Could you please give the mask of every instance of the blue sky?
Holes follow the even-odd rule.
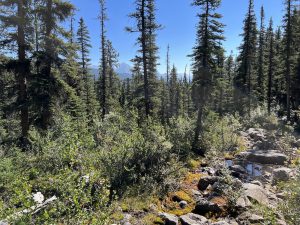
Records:
[[[167,45],[170,45],[171,62],[178,68],[179,72],[183,72],[186,65],[190,65],[190,59],[186,56],[191,53],[195,40],[195,36],[197,20],[196,14],[199,8],[191,6],[192,0],[156,0],[157,6],[157,20],[164,28],[158,32],[157,42],[159,47],[160,63],[158,69],[160,73],[165,73],[165,58]],[[136,52],[135,40],[136,38],[135,34],[130,34],[125,31],[125,27],[133,24],[133,20],[128,18],[128,14],[134,11],[134,0],[107,0],[107,12],[109,19],[107,23],[108,37],[113,43],[120,55],[119,59],[121,64],[122,62],[130,64],[129,60],[135,56]],[[232,49],[236,53],[241,40],[239,35],[242,31],[243,21],[247,10],[248,0],[223,0],[220,9],[217,11],[223,15],[222,21],[226,25],[225,32],[226,40],[224,43],[225,48],[229,53]],[[89,29],[92,45],[91,53],[92,65],[98,65],[99,59],[100,34],[98,17],[99,11],[99,7],[98,0],[69,0],[77,7],[76,18],[76,22],[81,17],[83,17]],[[283,0],[255,0],[255,8],[258,20],[261,5],[265,5],[266,23],[272,15],[276,27],[281,24],[283,14],[284,14]]]

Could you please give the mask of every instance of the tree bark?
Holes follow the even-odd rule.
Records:
[[[25,17],[24,0],[19,0],[18,3],[18,17],[20,21],[19,20],[18,27],[18,37],[17,41],[18,45],[18,77],[19,93],[18,100],[21,106],[20,114],[21,124],[22,139],[25,141],[26,140],[28,136],[29,126],[29,119],[28,100],[27,85],[28,67],[28,63],[26,59],[26,52],[25,29]]]

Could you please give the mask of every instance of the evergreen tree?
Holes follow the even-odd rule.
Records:
[[[108,112],[110,112],[119,107],[119,101],[118,101],[120,94],[120,81],[118,76],[115,71],[115,69],[118,65],[118,54],[116,50],[114,49],[111,41],[107,40],[106,48],[107,56],[107,60],[106,60],[108,64],[107,68],[108,72],[107,93],[107,108]]]
[[[169,90],[170,88],[170,117],[177,116],[178,116],[179,103],[178,100],[178,83],[177,70],[175,67],[175,65],[173,65],[173,66],[170,73]]]
[[[274,95],[276,103],[278,106],[282,106],[285,101],[284,99],[285,93],[285,82],[286,80],[284,76],[284,67],[283,56],[282,51],[283,53],[283,47],[282,42],[283,44],[282,37],[282,33],[280,28],[279,26],[275,33],[274,42],[274,63],[276,66],[274,69],[274,80],[273,84],[274,90]]]
[[[17,60],[14,61],[15,67],[15,71],[17,79],[18,85],[18,95],[17,104],[20,112],[21,139],[25,142],[28,136],[29,126],[29,112],[28,85],[27,81],[30,71],[30,62],[25,53],[29,50],[30,44],[29,40],[32,34],[30,28],[31,23],[30,16],[31,7],[30,9],[30,1],[18,0],[3,0],[0,4],[6,8],[2,11],[4,12],[0,11],[0,20],[4,29],[8,29],[8,36],[4,36],[2,42],[11,44],[15,43],[17,44],[17,48],[15,52],[17,53]],[[9,29],[13,29],[17,34],[10,30]]]
[[[224,63],[224,83],[226,87],[226,90],[224,98],[225,104],[227,108],[227,111],[232,113],[234,110],[234,87],[233,81],[235,76],[235,62],[232,50],[230,54],[228,57],[227,57]]]
[[[260,29],[259,34],[258,53],[257,72],[257,91],[258,99],[261,103],[262,102],[265,100],[266,80],[265,75],[265,50],[266,52],[265,41],[266,39],[264,19],[265,19],[265,15],[263,6],[261,7],[260,18]]]
[[[87,117],[89,127],[93,125],[93,120],[96,118],[97,112],[96,94],[95,93],[94,86],[95,86],[89,70],[89,64],[90,60],[89,55],[89,49],[91,48],[89,32],[87,27],[84,22],[83,18],[80,18],[78,31],[77,32],[77,42],[79,47],[80,57],[80,61],[79,63],[81,67],[81,78],[83,81],[84,85],[82,93],[84,102],[85,102],[85,109]]]
[[[170,71],[170,47],[168,44],[167,48],[166,63],[166,81],[168,85],[169,81],[169,79],[170,77],[169,78],[170,73],[169,75]]]
[[[103,120],[104,118],[107,113],[107,65],[107,58],[106,45],[107,41],[106,38],[106,34],[105,23],[107,19],[106,10],[106,1],[104,0],[99,0],[100,6],[100,17],[101,37],[101,58],[100,75],[101,73],[100,80],[100,92],[101,112],[101,116]]]
[[[136,19],[136,26],[131,28],[127,28],[127,31],[132,32],[138,32],[139,36],[137,42],[140,47],[139,52],[141,55],[135,59],[139,59],[142,65],[143,77],[144,101],[145,109],[145,113],[146,117],[153,114],[156,98],[156,89],[157,81],[156,74],[157,58],[158,60],[157,53],[158,49],[156,45],[156,30],[160,29],[160,25],[156,24],[155,9],[155,0],[136,0],[136,12],[131,14],[130,17]]]
[[[49,128],[54,114],[54,106],[61,90],[63,89],[60,82],[61,78],[58,72],[58,68],[62,61],[63,50],[65,46],[64,38],[68,36],[68,33],[59,24],[67,19],[68,19],[74,9],[73,5],[71,3],[60,0],[52,1],[54,0],[41,0],[39,4],[37,12],[38,14],[38,18],[41,18],[40,30],[41,48],[38,55],[37,63],[40,69],[35,78],[35,85],[34,92],[36,106],[40,111],[40,121],[41,127],[45,130]]]
[[[199,138],[202,127],[202,122],[203,110],[206,104],[211,87],[213,79],[212,75],[216,70],[217,66],[217,62],[216,58],[220,48],[219,42],[224,40],[223,33],[223,29],[224,25],[218,21],[222,16],[214,11],[220,6],[221,0],[195,0],[193,4],[196,6],[201,6],[202,12],[199,16],[199,23],[197,29],[197,35],[196,44],[192,55],[193,61],[193,99],[198,111],[196,127],[195,131],[195,135],[193,143],[193,149],[201,154],[205,153],[199,149]]]
[[[268,42],[268,72],[267,99],[267,103],[268,113],[270,114],[271,112],[273,88],[274,70],[275,66],[274,61],[274,53],[275,55],[274,48],[274,40],[273,21],[271,17],[269,24],[269,27],[267,32],[268,40],[269,44]]]
[[[183,78],[182,87],[182,104],[183,114],[187,116],[191,114],[191,109],[190,94],[190,85],[187,76],[187,67],[186,65]]]
[[[292,22],[291,20],[292,26],[292,52],[291,63],[293,78],[292,76],[291,93],[291,97],[292,109],[296,110],[295,113],[296,114],[298,109],[300,105],[300,98],[299,100],[300,94],[300,90],[299,86],[300,82],[298,75],[299,58],[300,56],[299,51],[300,53],[300,8],[295,6],[293,7],[292,18]],[[295,117],[298,121],[299,116],[295,116]]]
[[[243,115],[246,108],[250,117],[252,106],[252,98],[254,97],[252,93],[253,87],[252,88],[253,79],[253,75],[255,70],[255,66],[257,38],[256,20],[254,11],[254,7],[253,0],[249,0],[249,5],[248,10],[244,24],[243,33],[242,35],[243,39],[242,43],[240,47],[240,55],[238,56],[238,60],[239,64],[237,76],[235,78],[235,82],[236,88],[235,95],[236,105]]]
[[[285,69],[284,74],[285,72],[286,84],[286,106],[287,120],[290,121],[291,119],[291,77],[292,67],[291,63],[292,51],[292,0],[286,0],[285,2],[286,8],[286,12],[284,20],[284,53]]]

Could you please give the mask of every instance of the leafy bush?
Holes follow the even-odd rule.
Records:
[[[288,224],[295,225],[300,224],[300,204],[299,206],[300,198],[300,178],[299,175],[297,179],[290,182],[284,184],[284,189],[287,193],[285,201],[283,201],[280,207],[283,214]]]
[[[202,135],[201,136],[201,140],[202,148],[209,152],[209,154],[215,155],[219,155],[221,152],[233,150],[238,144],[239,139],[238,138],[237,131],[241,128],[241,124],[239,122],[235,117],[231,116],[227,116],[221,117],[217,115],[217,114],[213,112],[209,112],[204,122]]]
[[[78,224],[105,224],[108,217],[108,212],[109,188],[108,183],[100,171],[95,169],[97,152],[94,151],[95,145],[93,138],[84,128],[78,129],[79,124],[75,124],[71,122],[70,118],[66,116],[59,119],[56,126],[41,136],[39,132],[32,130],[30,136],[32,151],[24,152],[17,148],[7,147],[10,148],[9,154],[5,154],[0,162],[0,219],[9,218],[18,224],[50,224],[55,223]],[[58,199],[52,204],[43,210],[34,215],[24,215],[18,218],[10,217],[14,214],[37,204],[33,202],[32,193],[40,192],[48,199],[55,195]]]
[[[169,182],[168,178],[176,175],[177,168],[176,155],[172,154],[172,144],[166,138],[165,131],[163,127],[149,120],[144,125],[138,126],[135,113],[132,113],[125,118],[116,114],[110,114],[105,120],[97,135],[101,137],[101,151],[100,162],[106,176],[110,181],[113,190],[117,191],[117,195],[125,192],[128,187],[137,184],[139,185],[139,190],[149,191],[159,186],[163,189]]]
[[[194,120],[187,118],[180,117],[178,118],[172,118],[168,127],[167,125],[167,134],[168,138],[173,145],[172,150],[175,154],[177,154],[182,157],[186,157],[190,155],[191,153],[191,144],[193,140],[194,134]]]

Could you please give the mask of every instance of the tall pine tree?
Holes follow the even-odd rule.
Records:
[[[209,97],[209,92],[211,91],[213,79],[212,74],[216,71],[217,65],[217,55],[220,49],[219,41],[224,40],[223,33],[223,29],[224,25],[218,21],[222,16],[214,11],[220,6],[221,0],[195,0],[192,5],[200,6],[202,12],[199,15],[199,23],[197,28],[197,32],[196,43],[192,56],[193,60],[193,99],[198,111],[197,120],[195,131],[195,135],[193,143],[193,150],[201,154],[204,154],[203,150],[199,149],[199,138],[202,128],[202,123],[203,111],[207,101]]]

